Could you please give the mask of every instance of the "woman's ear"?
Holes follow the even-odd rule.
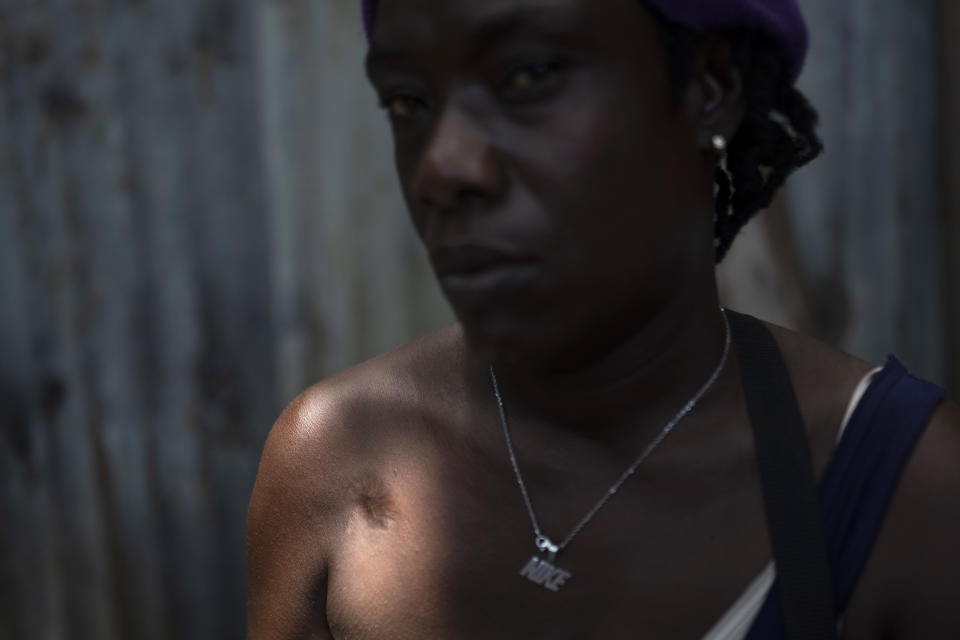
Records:
[[[695,121],[697,132],[697,143],[703,149],[712,149],[714,136],[721,135],[727,140],[733,139],[744,117],[745,107],[742,75],[734,60],[732,45],[729,40],[717,37],[707,38],[699,47],[685,96],[685,111]]]

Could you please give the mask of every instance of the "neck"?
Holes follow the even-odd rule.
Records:
[[[579,360],[576,367],[551,367],[549,371],[521,366],[514,362],[494,361],[494,366],[512,423],[536,424],[567,430],[592,439],[619,442],[625,437],[644,437],[659,428],[694,396],[716,369],[724,349],[725,329],[714,286],[708,296],[680,297],[651,313],[637,315],[635,324],[613,347],[598,351],[589,358]],[[709,391],[700,402],[701,411],[709,400]],[[723,379],[731,368],[724,366]]]

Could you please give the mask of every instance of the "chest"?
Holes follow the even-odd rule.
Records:
[[[418,469],[401,471],[391,486],[390,516],[374,520],[359,507],[348,515],[341,546],[330,566],[327,611],[336,638],[569,638],[700,637],[731,604],[769,559],[758,487],[747,464],[743,469],[706,468],[686,478],[637,473],[574,537],[553,563],[556,570],[537,564],[547,556],[538,552],[528,513],[507,459],[467,454],[452,456],[426,456]],[[527,487],[543,533],[558,541],[563,540],[608,488],[604,473],[540,473],[532,466]]]

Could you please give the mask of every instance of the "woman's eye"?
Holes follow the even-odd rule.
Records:
[[[547,93],[559,87],[562,77],[563,66],[557,62],[539,62],[537,63],[523,66],[511,72],[505,80],[503,88],[508,98],[522,101],[546,97]]]
[[[381,105],[392,119],[404,119],[416,116],[425,106],[424,100],[408,94],[397,94],[385,98],[381,101]]]
[[[520,89],[526,89],[534,86],[543,80],[549,73],[552,69],[547,64],[538,64],[538,65],[527,67],[514,72],[509,79],[509,86]]]

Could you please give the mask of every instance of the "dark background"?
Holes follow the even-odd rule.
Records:
[[[282,407],[311,382],[450,321],[398,200],[385,125],[361,76],[363,44],[355,0],[0,0],[0,639],[241,638],[245,619],[243,544],[245,511],[263,440]],[[875,362],[894,350],[916,373],[960,390],[960,150],[960,3],[950,0],[803,0],[813,34],[813,50],[800,84],[821,111],[827,154],[795,178],[769,214],[749,227],[720,273],[722,290],[729,305],[802,330]]]

